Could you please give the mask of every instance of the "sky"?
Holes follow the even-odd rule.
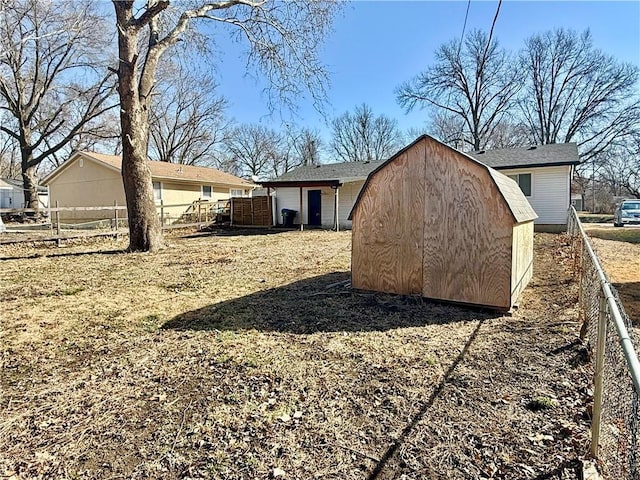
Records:
[[[397,120],[401,129],[424,126],[427,116],[426,112],[418,110],[407,113],[396,103],[394,89],[420,72],[434,62],[434,53],[440,45],[461,36],[467,7],[467,0],[438,2],[424,1],[355,1],[348,4],[335,20],[334,31],[325,42],[321,58],[330,71],[329,117],[339,115],[363,102],[371,106],[375,114],[384,114]],[[564,2],[503,0],[493,35],[502,46],[513,51],[520,49],[528,36],[558,27],[581,31],[590,28],[595,46],[621,60],[640,66],[640,1],[572,1]],[[222,40],[218,45],[224,50],[217,68],[217,76],[220,82],[220,92],[229,102],[228,115],[241,123],[259,123],[276,128],[283,123],[279,113],[270,116],[260,79],[247,74],[241,45]],[[498,1],[470,0],[466,31],[478,28],[489,32]],[[310,101],[301,98],[297,119],[290,123],[319,130],[325,139],[329,141],[329,129],[325,120],[313,107]]]

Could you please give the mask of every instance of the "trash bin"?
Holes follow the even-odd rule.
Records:
[[[283,226],[286,227],[293,227],[293,222],[295,217],[297,213],[297,211],[285,208],[281,210],[283,219]]]

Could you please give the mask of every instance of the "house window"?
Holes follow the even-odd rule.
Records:
[[[203,185],[202,187],[201,198],[204,199],[211,199],[212,197],[212,186],[208,185]]]
[[[230,196],[233,197],[243,197],[244,195],[244,190],[240,189],[230,189]]]
[[[523,174],[507,175],[516,182],[520,187],[525,196],[530,197],[532,190],[532,184],[531,173]]]
[[[161,201],[162,199],[162,186],[161,182],[155,182],[154,180],[153,185],[153,191],[154,201]]]

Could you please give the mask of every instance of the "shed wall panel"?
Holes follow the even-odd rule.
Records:
[[[428,142],[426,149],[426,182],[424,190],[424,248],[423,297],[509,309],[510,303],[512,230],[513,220],[510,212],[488,171],[482,166],[466,160],[445,146],[435,142]]]
[[[423,223],[423,197],[425,175],[424,144],[422,143],[404,153],[371,178],[361,199],[354,220],[354,232],[352,246],[352,284],[353,288],[403,294],[420,294],[422,290]]]
[[[513,227],[512,267],[511,294],[511,305],[515,303],[526,286],[532,277],[533,271],[533,248],[534,226],[534,222],[526,222]]]

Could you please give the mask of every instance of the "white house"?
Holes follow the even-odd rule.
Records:
[[[297,211],[294,223],[327,228],[350,228],[349,214],[368,175],[384,163],[382,161],[370,162],[352,162],[300,167],[271,181],[262,182],[274,199],[274,224],[283,224],[282,208]],[[469,154],[475,159],[497,170],[515,180],[520,186],[527,199],[539,217],[535,221],[535,230],[560,231],[566,229],[567,213],[570,203],[570,186],[575,166],[580,163],[576,143],[569,143],[518,148],[480,151]]]
[[[540,218],[535,220],[536,231],[562,231],[566,229],[568,209],[571,203],[571,183],[575,167],[580,162],[576,143],[567,143],[533,146],[529,147],[492,150],[474,152],[470,155],[515,180],[520,186],[527,199]]]
[[[25,208],[24,189],[22,180],[3,178],[0,181],[0,208],[14,209]],[[49,206],[48,199],[48,191],[46,187],[40,186],[37,187],[39,204],[41,208],[46,208]]]
[[[273,181],[261,182],[273,199],[274,219],[274,224],[283,224],[282,209],[294,210],[296,214],[293,223],[299,226],[301,222],[305,225],[329,228],[351,228],[351,221],[347,219],[367,177],[376,168],[382,164],[383,160],[374,162],[349,162],[300,167],[282,175]]]

